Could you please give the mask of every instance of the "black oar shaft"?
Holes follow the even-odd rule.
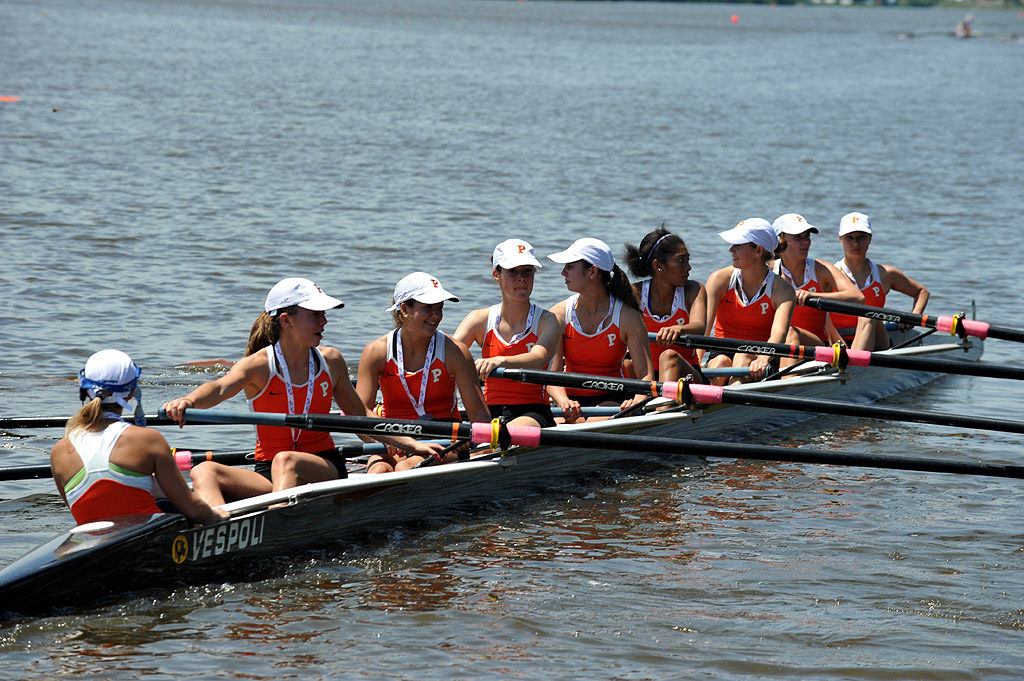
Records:
[[[550,446],[581,447],[678,455],[682,454],[711,458],[729,458],[806,463],[815,464],[965,474],[1024,479],[1024,467],[1019,466],[882,455],[857,454],[848,452],[711,442],[681,439],[569,431],[546,429],[540,435],[540,444]]]
[[[64,428],[68,421],[69,417],[12,417],[8,418],[0,418],[0,428],[6,429],[35,428]],[[174,421],[160,416],[152,415],[146,415],[146,426],[165,426],[178,425]],[[131,414],[125,414],[126,420],[131,421]]]
[[[737,390],[723,389],[721,393],[721,402],[731,404],[838,415],[924,423],[937,425],[1017,433],[1024,433],[1024,423],[1009,420],[906,409],[888,406],[862,404],[820,399],[813,399]]]
[[[35,466],[24,466],[0,468],[0,481],[39,479],[49,478],[53,475],[49,465],[37,465]]]

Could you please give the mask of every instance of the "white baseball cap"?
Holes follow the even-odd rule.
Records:
[[[494,249],[492,256],[492,267],[501,267],[506,270],[521,266],[530,265],[540,269],[542,265],[535,256],[533,246],[524,240],[512,238],[499,243]]]
[[[138,385],[141,370],[126,353],[115,349],[105,349],[91,355],[83,368],[79,373],[79,387],[91,400],[100,397],[103,403],[115,403],[129,410],[128,397],[131,396],[136,400],[135,423],[144,426],[145,422],[141,399],[141,391]]]
[[[843,216],[840,221],[839,237],[854,232],[864,232],[868,234],[872,234],[870,217],[860,212],[852,212]]]
[[[394,291],[394,303],[388,310],[397,311],[402,303],[412,299],[424,304],[433,304],[447,300],[459,303],[459,298],[445,289],[437,278],[425,272],[414,272],[404,277],[397,282]]]
[[[810,225],[802,215],[794,213],[787,213],[777,218],[772,224],[772,226],[777,235],[787,234],[796,235],[809,231],[813,233],[819,233],[818,229],[812,225]]]
[[[326,295],[318,285],[308,279],[300,278],[286,278],[277,283],[268,293],[265,303],[265,311],[274,317],[279,310],[295,305],[308,310],[319,311],[343,307],[344,303],[336,298]]]
[[[586,237],[574,241],[567,249],[547,256],[549,260],[562,264],[583,260],[595,266],[604,271],[610,272],[614,270],[615,264],[614,255],[606,243],[598,239]]]
[[[778,237],[772,226],[767,220],[760,218],[749,218],[740,222],[730,230],[719,232],[719,236],[728,243],[736,245],[748,243],[752,243],[770,252],[774,252],[780,243]]]

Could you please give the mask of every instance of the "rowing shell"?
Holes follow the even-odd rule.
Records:
[[[227,504],[232,518],[210,526],[192,527],[181,514],[123,516],[78,527],[57,536],[0,571],[0,606],[9,613],[35,614],[92,602],[102,597],[118,597],[152,587],[163,588],[180,584],[259,578],[259,558],[287,556],[299,550],[351,539],[376,529],[398,527],[404,520],[497,498],[527,495],[564,480],[609,467],[620,467],[650,458],[650,454],[589,449],[550,448],[515,448],[506,455],[494,451],[474,457],[471,461],[379,475],[353,474],[347,479],[314,483]],[[651,413],[614,420],[557,426],[561,429],[717,440],[735,439],[813,418],[804,412],[713,404],[700,409]],[[743,385],[738,390],[781,392],[794,396],[843,399],[852,402],[872,402],[933,380],[938,374],[878,368],[859,368],[839,371],[820,363],[807,363],[796,378]],[[898,356],[942,356],[969,362],[981,358],[981,341],[955,342],[931,335],[920,346],[888,351]]]

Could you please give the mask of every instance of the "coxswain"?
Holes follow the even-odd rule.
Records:
[[[844,258],[835,263],[838,270],[862,292],[865,304],[874,307],[885,307],[888,292],[894,290],[913,298],[913,313],[922,315],[929,298],[929,290],[894,267],[876,264],[866,257],[872,238],[871,219],[861,212],[850,212],[840,219],[839,238],[844,251]],[[882,321],[840,314],[832,314],[833,323],[852,349],[874,351],[888,349],[890,345],[888,334]]]
[[[293,414],[330,412],[333,400],[345,414],[370,416],[351,383],[346,362],[338,349],[320,345],[327,322],[326,311],[342,307],[343,302],[324,293],[314,282],[303,278],[287,278],[277,283],[268,293],[263,310],[252,326],[245,354],[224,376],[201,385],[186,396],[164,404],[168,417],[184,424],[188,408],[211,408],[244,390],[251,411]],[[256,425],[255,467],[251,470],[206,461],[193,468],[191,475],[195,491],[210,503],[221,504],[226,498],[239,499],[292,487],[301,484],[347,477],[346,462],[329,433],[285,427]],[[428,455],[440,447],[402,437],[373,436],[378,441]]]
[[[542,266],[535,256],[533,246],[524,240],[512,238],[501,242],[494,248],[491,260],[492,276],[501,293],[501,302],[486,308],[474,310],[465,317],[453,335],[454,339],[469,348],[475,341],[481,348],[481,358],[475,362],[480,379],[484,382],[483,392],[491,416],[513,425],[554,426],[555,422],[544,386],[490,377],[491,372],[498,367],[511,368],[546,369],[557,350],[561,328],[553,314],[531,302],[535,274]]]
[[[681,334],[704,334],[707,297],[703,284],[688,278],[691,269],[689,252],[682,238],[662,227],[647,234],[637,246],[625,244],[625,261],[634,277],[647,277],[633,284],[633,290],[639,302],[644,323],[648,332],[657,334],[656,340],[649,343],[656,380],[675,381],[686,375],[700,376],[695,369],[698,365],[696,350],[690,348],[672,347]]]
[[[613,254],[605,242],[595,238],[583,238],[575,241],[565,250],[546,256],[552,261],[564,265],[561,273],[572,296],[554,306],[552,310],[562,331],[560,348],[552,362],[553,370],[612,377],[625,377],[623,362],[628,351],[632,361],[632,374],[644,380],[652,380],[652,365],[647,334],[636,297],[624,272],[616,265]],[[612,391],[575,389],[549,386],[548,391],[568,422],[577,421],[582,415],[581,407],[620,404],[622,409],[627,409],[646,396]]]
[[[380,414],[385,418],[458,422],[462,419],[456,398],[460,397],[469,419],[475,422],[486,422],[491,419],[479,385],[477,369],[467,348],[439,330],[445,301],[459,302],[459,298],[447,291],[436,277],[424,272],[414,272],[402,278],[395,286],[391,311],[396,329],[369,343],[362,352],[358,371],[357,393],[367,409],[376,409],[378,390],[381,397]],[[409,455],[390,449],[385,454],[372,456],[368,463],[367,473],[382,473],[413,468],[426,458],[418,454]],[[458,455],[450,452],[445,461],[454,460]]]
[[[771,271],[767,265],[780,242],[771,224],[760,218],[748,218],[729,230],[720,232],[719,236],[731,245],[732,265],[713,272],[707,280],[708,318],[707,334],[717,337],[776,343],[783,343],[788,336],[795,295],[792,285]],[[769,366],[769,357],[754,354],[712,351],[705,357],[708,368],[735,367],[750,367],[749,377],[734,378],[734,383],[763,379]]]
[[[176,463],[171,450],[163,436],[154,429],[145,427],[138,381],[141,371],[127,354],[118,350],[108,349],[93,354],[79,373],[79,392],[83,405],[67,423],[64,437],[51,449],[51,469],[58,490],[79,525],[117,516],[133,514],[157,514],[165,511],[158,503],[158,499],[166,499],[174,509],[198,524],[209,524],[228,517],[227,511],[212,508],[190,490]],[[136,401],[135,424],[130,424],[122,418],[123,410],[129,408],[128,400]]]

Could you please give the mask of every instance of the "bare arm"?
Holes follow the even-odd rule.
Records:
[[[215,510],[195,495],[189,488],[179,470],[166,440],[157,431],[147,428],[132,428],[121,437],[127,436],[131,439],[125,444],[133,448],[137,447],[146,451],[153,468],[153,475],[166,496],[177,509],[187,517],[198,524],[207,524],[214,523],[230,516],[226,511],[219,509]]]
[[[487,423],[491,420],[490,413],[487,407],[479,384],[478,375],[471,356],[467,348],[446,336],[446,366],[453,374],[459,394],[470,421]]]
[[[732,269],[732,267],[727,267],[716,271],[711,274],[706,284],[706,297],[707,303],[706,322],[704,334],[709,336],[713,335],[715,316],[717,311],[717,307],[721,299],[725,295]]]
[[[776,277],[771,297],[775,312],[770,336],[767,342],[774,343],[784,343],[790,327],[791,318],[795,302],[795,291],[791,284],[780,277]]]
[[[897,268],[889,266],[879,266],[879,268],[888,279],[888,288],[895,290],[908,296],[914,299],[914,304],[911,312],[917,314],[922,314],[929,299],[930,293],[927,288],[910,278]]]
[[[456,341],[469,348],[475,341],[481,348],[483,344],[489,310],[488,307],[471,311],[462,321],[457,328],[455,332],[451,337]]]
[[[386,362],[386,349],[387,335],[369,343],[364,349],[360,358],[356,391],[359,399],[365,405],[365,409],[372,411],[377,403],[377,396],[379,389],[379,376]]]
[[[865,300],[863,293],[859,290],[853,281],[839,271],[834,265],[820,260],[815,260],[816,277],[823,290],[819,292],[812,292],[801,290],[796,290],[796,304],[804,305],[807,298],[814,296],[852,303],[863,304]]]
[[[572,423],[583,415],[579,403],[569,397],[564,387],[548,385],[546,389],[548,395],[561,411],[567,422]],[[566,301],[561,301],[550,310],[556,321],[556,344],[549,367],[550,371],[564,371],[564,358],[562,348],[562,331],[565,325],[566,310],[565,305]]]
[[[269,378],[269,368],[265,355],[260,351],[244,358],[233,365],[227,374],[217,379],[202,384],[186,396],[172,400],[163,406],[169,418],[176,421],[180,424],[184,424],[184,411],[188,408],[210,408],[234,396],[247,387],[254,394],[258,392]]]

